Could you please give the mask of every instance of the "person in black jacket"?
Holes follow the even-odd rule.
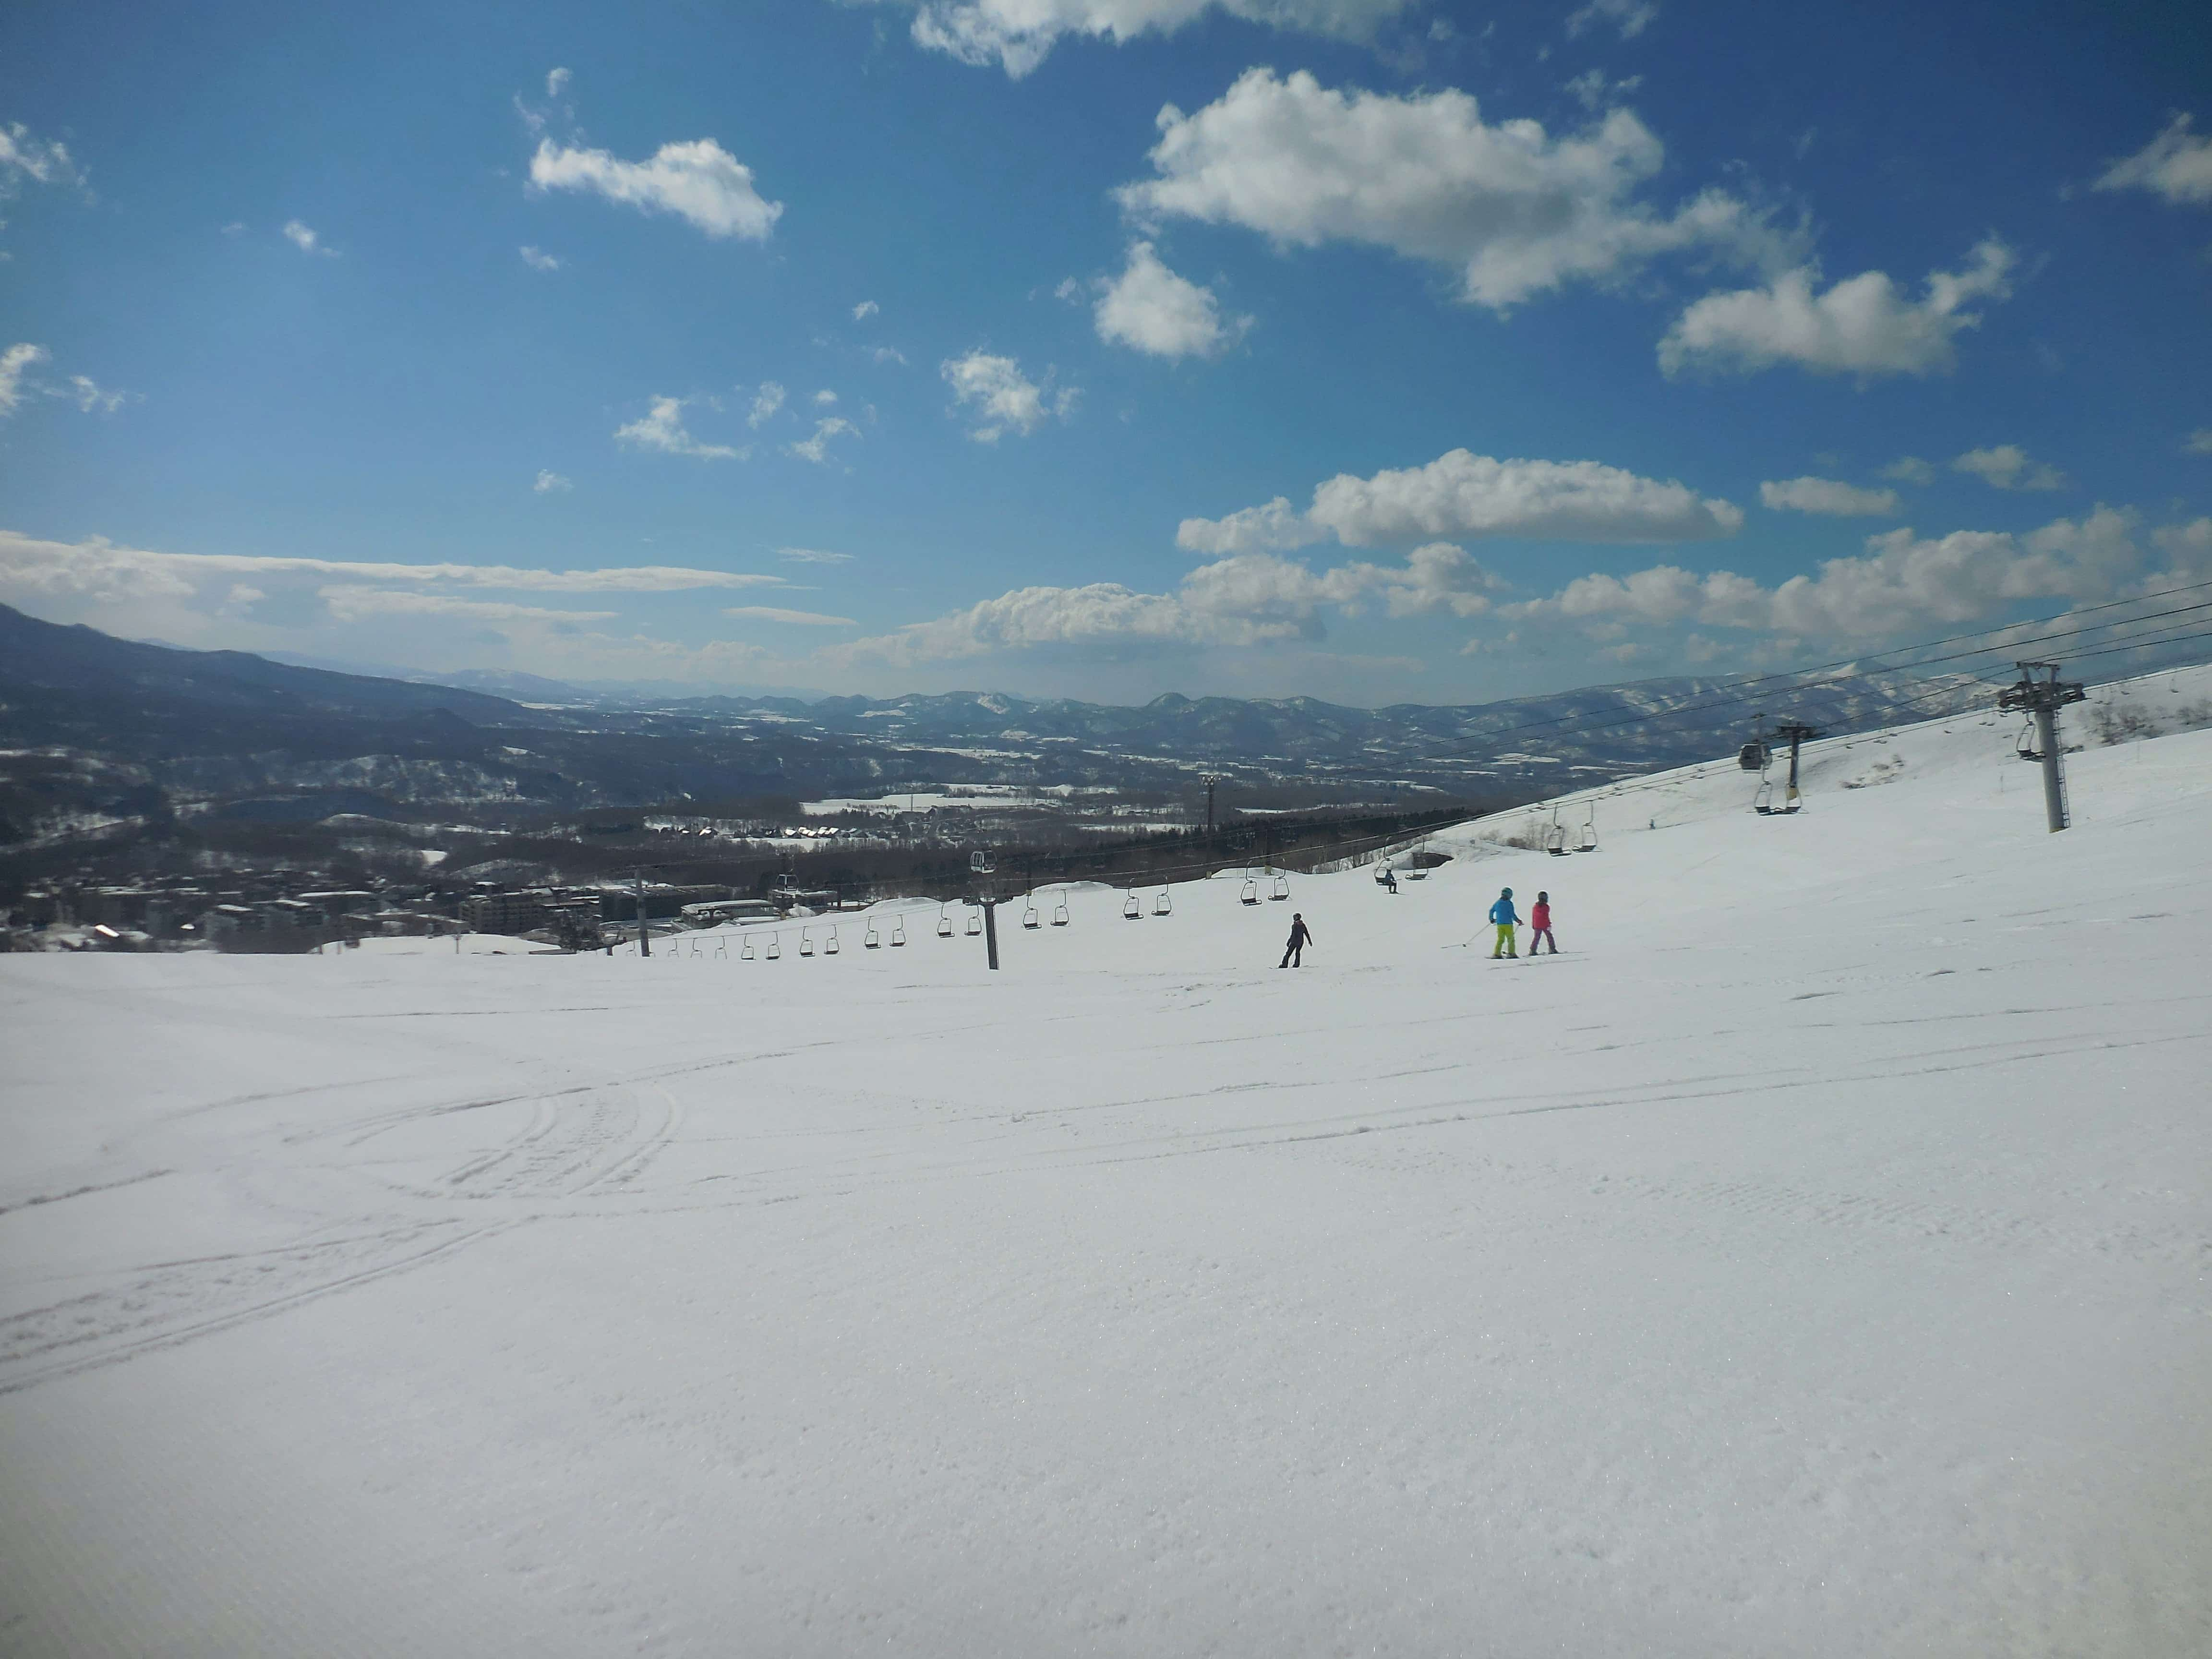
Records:
[[[1305,945],[1312,942],[1312,937],[1300,914],[1294,914],[1292,925],[1284,957],[1278,967],[1302,966],[1301,955]]]

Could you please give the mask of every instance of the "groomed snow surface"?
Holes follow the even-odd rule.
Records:
[[[1732,765],[1601,800],[1599,852],[1565,859],[1481,848],[1392,898],[1363,872],[1293,879],[1293,902],[1243,907],[1233,879],[1177,889],[1173,916],[1123,921],[1118,894],[1079,890],[1067,929],[1003,927],[1004,972],[915,910],[905,949],[868,951],[848,919],[836,957],[714,956],[478,956],[439,943],[319,958],[49,957],[0,958],[7,1046],[0,1245],[0,1650],[32,1655],[2172,1655],[2212,1652],[2212,730],[2072,756],[2075,829],[2054,837],[2010,727],[1972,717],[1813,750],[1802,816],[1759,819]],[[1565,956],[1493,963],[1481,912],[1502,885],[1552,891]],[[1294,908],[1318,937],[1301,971],[1274,967]]]

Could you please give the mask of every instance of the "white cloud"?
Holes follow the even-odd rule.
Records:
[[[2212,428],[2195,429],[2184,441],[2183,453],[2193,455],[2212,455]]]
[[[24,392],[27,371],[33,365],[50,362],[50,353],[44,346],[27,343],[16,343],[0,353],[0,417],[11,414],[19,407]]]
[[[1050,418],[1066,419],[1079,392],[1073,387],[1052,392],[1050,373],[1042,385],[1030,381],[1021,372],[1018,360],[976,349],[960,358],[946,360],[940,366],[941,375],[953,392],[956,405],[967,410],[980,423],[970,428],[970,437],[981,443],[995,443],[1008,428],[1025,436]]]
[[[1873,489],[1809,476],[1785,481],[1768,481],[1760,484],[1761,501],[1767,508],[1832,516],[1887,516],[1900,511],[1900,501],[1894,489]]]
[[[507,602],[464,599],[445,595],[363,586],[327,586],[318,590],[332,619],[343,624],[378,617],[448,617],[501,623],[532,622],[568,624],[610,620],[620,613],[603,611],[564,611]]]
[[[563,260],[545,252],[535,246],[525,245],[520,248],[520,258],[532,269],[543,272],[551,272],[562,269]]]
[[[656,395],[651,398],[648,414],[618,428],[614,434],[617,441],[637,447],[703,459],[744,459],[744,453],[727,446],[702,443],[693,437],[684,426],[682,416],[686,405],[701,400]]]
[[[1639,76],[1627,77],[1620,81],[1610,81],[1601,69],[1594,67],[1565,83],[1565,88],[1586,110],[1593,112],[1616,102],[1641,86],[1644,78]]]
[[[1249,228],[1282,246],[1358,241],[1455,268],[1466,301],[1501,309],[1572,280],[1616,280],[1662,252],[1693,248],[1769,269],[1800,254],[1795,239],[1779,234],[1741,199],[1710,189],[1666,218],[1635,197],[1662,167],[1664,147],[1632,112],[1616,109],[1580,132],[1553,138],[1533,119],[1485,124],[1474,98],[1455,88],[1407,96],[1327,89],[1304,70],[1279,80],[1269,68],[1247,70],[1217,101],[1188,116],[1170,104],[1157,118],[1162,137],[1148,156],[1158,177],[1122,186],[1116,193],[1126,210],[1143,222],[1180,217]]]
[[[2212,203],[2212,137],[2197,137],[2191,134],[2191,118],[2188,113],[2176,113],[2164,130],[2142,150],[2112,165],[2093,185],[2097,191],[2141,189],[2151,191],[2173,204]]]
[[[24,182],[84,187],[84,175],[61,141],[37,141],[21,123],[0,126],[0,200],[14,195]]]
[[[558,99],[562,95],[573,77],[572,71],[565,67],[556,67],[549,71],[545,82],[546,96],[550,99]]]
[[[2101,507],[2080,521],[2061,520],[2023,537],[2001,532],[1958,532],[1934,539],[1902,528],[1868,538],[1866,556],[1826,561],[1817,576],[1796,575],[1772,589],[1726,570],[1701,575],[1671,566],[1657,566],[1623,578],[1595,574],[1571,581],[1553,598],[1498,607],[1501,616],[1516,622],[1552,617],[1582,623],[1621,622],[1662,627],[1682,624],[1775,631],[1801,637],[1873,640],[1929,624],[1973,621],[2022,599],[2069,595],[2094,599],[2113,592],[2139,562],[2133,513]]]
[[[1224,320],[1213,292],[1175,273],[1159,259],[1151,241],[1135,240],[1129,246],[1124,271],[1106,284],[1095,307],[1095,325],[1100,339],[1172,360],[1189,356],[1215,357],[1231,347],[1253,324],[1249,316]]]
[[[1351,546],[1449,538],[1506,537],[1610,543],[1674,542],[1733,536],[1744,521],[1741,509],[1722,499],[1701,497],[1678,482],[1653,480],[1593,461],[1499,460],[1457,448],[1422,467],[1384,471],[1366,480],[1345,473],[1317,485],[1308,513],[1297,515],[1285,497],[1216,520],[1186,519],[1178,528],[1177,544],[1191,551],[1216,554],[1299,546],[1332,536]]]
[[[337,560],[286,556],[170,553],[120,546],[99,538],[76,544],[50,542],[0,529],[0,583],[23,592],[120,599],[139,594],[176,596],[249,580],[273,589],[287,578],[362,585],[392,583],[539,592],[652,592],[787,586],[786,578],[768,574],[722,572],[682,567],[642,566],[562,570],[509,566]]]
[[[854,321],[863,320],[879,313],[880,308],[878,303],[872,300],[866,300],[855,305],[852,309],[851,314]]]
[[[773,381],[764,381],[759,386],[752,400],[747,416],[747,426],[757,430],[780,410],[786,401],[787,392],[785,386]]]
[[[2033,463],[2019,446],[2004,445],[1971,450],[1955,458],[1950,464],[1953,471],[1980,477],[1992,487],[2002,489],[2051,490],[2063,488],[2068,482],[2063,473],[2045,464]]]
[[[839,401],[837,394],[832,390],[824,388],[813,394],[812,402],[818,408],[834,407]]]
[[[532,486],[534,493],[564,493],[573,489],[573,480],[550,470],[540,470]]]
[[[763,199],[755,188],[752,172],[709,137],[663,145],[647,162],[623,161],[607,151],[565,147],[542,138],[530,164],[530,187],[536,191],[571,190],[592,192],[614,202],[680,216],[710,237],[768,240],[784,206]]]
[[[1570,38],[1577,37],[1601,20],[1613,25],[1623,40],[1634,38],[1656,20],[1660,8],[1650,0],[1592,0],[1569,15],[1565,27]]]
[[[735,618],[761,620],[801,626],[851,626],[855,624],[853,618],[821,613],[765,606],[726,607],[722,614]]]
[[[1763,287],[1709,295],[1691,305],[1673,325],[1659,346],[1660,366],[1671,376],[1686,367],[1747,373],[1791,362],[1814,373],[1923,375],[1950,370],[1954,362],[1954,336],[1979,324],[1982,314],[1965,308],[1972,300],[2006,298],[2014,255],[1993,236],[1974,247],[1972,264],[1964,272],[1931,272],[1922,300],[1908,300],[1885,271],[1868,270],[1816,293],[1817,269],[1810,264],[1784,272]]]
[[[1370,599],[1379,599],[1393,617],[1445,613],[1470,617],[1489,609],[1496,579],[1457,546],[1441,544],[1414,550],[1403,567],[1356,562],[1321,571],[1265,553],[1243,553],[1194,568],[1173,593],[1145,593],[1115,583],[1021,588],[941,618],[839,647],[839,661],[873,659],[902,667],[1011,651],[1055,648],[1104,656],[1217,645],[1240,647],[1322,637],[1324,610],[1355,612]]]
[[[911,35],[916,44],[976,66],[999,64],[1011,78],[1020,78],[1036,69],[1060,38],[1070,34],[1110,39],[1119,45],[1146,33],[1172,33],[1213,9],[1260,25],[1354,40],[1370,40],[1377,26],[1407,8],[1412,0],[891,0],[895,3],[915,5]]]
[[[219,233],[226,237],[234,238],[245,233],[248,228],[243,222],[231,222],[219,227]]]
[[[830,441],[839,435],[859,435],[860,428],[852,422],[841,417],[832,416],[817,420],[812,436],[786,445],[786,453],[820,465],[827,462]]]
[[[109,413],[127,404],[143,401],[143,394],[129,391],[112,391],[102,388],[88,377],[82,374],[71,374],[66,395],[82,411]]]
[[[841,564],[854,562],[854,556],[842,552],[798,547],[784,547],[775,550],[779,557],[792,562],[816,564]]]
[[[2199,578],[2212,577],[2212,517],[2201,517],[2186,524],[2163,527],[2153,532],[2153,540],[2167,554],[2177,573]]]
[[[302,252],[313,256],[337,258],[336,251],[322,245],[318,233],[297,218],[293,218],[283,227],[281,234]]]
[[[1936,475],[1934,467],[1924,459],[1911,456],[1904,456],[1881,469],[1880,476],[1896,482],[1923,485],[1932,482]]]
[[[897,349],[887,346],[880,346],[872,349],[871,355],[873,360],[879,364],[895,362],[903,367],[907,365],[907,360]]]

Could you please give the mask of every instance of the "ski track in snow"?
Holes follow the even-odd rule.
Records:
[[[684,945],[654,958],[459,956],[401,941],[328,958],[0,958],[0,1001],[22,1058],[0,1100],[15,1154],[0,1174],[0,1644],[11,1651],[651,1653],[791,1652],[2172,1653],[2212,1650],[2212,732],[2070,757],[2077,828],[2052,838],[1998,727],[1966,717],[1850,744],[1814,745],[1800,819],[1752,819],[1740,777],[1714,769],[1600,795],[1601,852],[1556,860],[1445,836],[1455,863],[1389,897],[1363,872],[1295,880],[1293,904],[1241,907],[1231,880],[1178,890],[1174,915],[1123,923],[1118,891],[1077,890],[1073,928],[1008,934],[995,980],[968,937],[772,963]],[[1503,884],[1553,890],[1566,956],[1495,963],[1468,932]],[[1320,933],[1303,970],[1273,967],[1293,907]]]

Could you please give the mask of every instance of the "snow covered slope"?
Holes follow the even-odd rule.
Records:
[[[1604,794],[1596,854],[1555,859],[1456,834],[1455,863],[1390,897],[1364,872],[1292,879],[1292,902],[1243,907],[1233,878],[1176,890],[1172,916],[1123,921],[1118,894],[1076,890],[1067,929],[1003,927],[1004,972],[915,908],[904,949],[867,951],[848,920],[837,956],[742,961],[735,934],[640,959],[361,951],[328,958],[0,958],[8,1053],[0,1190],[0,1642],[10,1654],[2172,1654],[2212,1650],[2212,730],[2070,756],[2075,829],[2054,837],[2009,730],[1969,717],[1811,751],[1802,815],[1758,819],[1733,763]],[[1500,886],[1552,892],[1566,956],[1492,963],[1480,916]],[[1293,908],[1318,938],[1301,971],[1273,966]]]

